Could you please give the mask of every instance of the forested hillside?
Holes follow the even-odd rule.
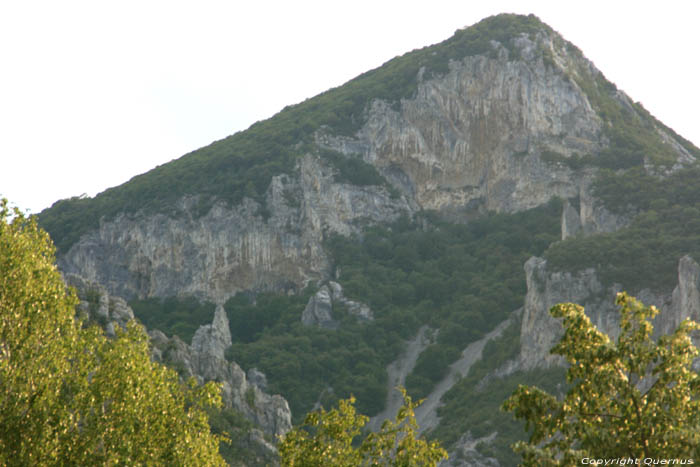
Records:
[[[223,305],[231,337],[225,356],[244,370],[264,373],[267,393],[283,395],[297,424],[308,411],[354,395],[358,411],[371,417],[382,412],[395,383],[386,371],[393,364],[405,369],[401,381],[416,400],[447,386],[434,414],[436,422],[424,435],[439,440],[454,454],[451,465],[514,465],[518,459],[508,446],[525,435],[522,426],[498,408],[519,383],[542,385],[553,394],[565,390],[562,368],[539,362],[523,364],[522,343],[525,332],[549,332],[527,328],[523,312],[529,291],[523,266],[532,256],[545,257],[549,273],[575,281],[587,270],[602,297],[618,285],[633,294],[645,289],[667,301],[678,281],[677,264],[684,254],[700,259],[699,149],[660,122],[611,83],[574,46],[534,16],[499,15],[458,31],[446,41],[399,56],[339,87],[281,111],[277,115],[91,198],[60,200],[38,217],[59,247],[59,266],[67,273],[83,275],[127,299],[139,321],[178,339],[166,340],[170,351],[185,348]],[[217,428],[245,440],[254,424],[231,408],[210,415]],[[501,324],[504,328],[463,371],[453,368],[470,345],[480,341]],[[309,311],[322,300],[328,314],[324,322],[308,320]],[[417,339],[418,355],[406,355],[407,344]],[[370,310],[360,317],[349,303]],[[255,391],[244,395],[253,408]]]

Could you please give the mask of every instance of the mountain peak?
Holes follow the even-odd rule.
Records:
[[[500,14],[460,30],[445,41],[404,54],[339,86],[301,103],[287,107],[268,120],[191,153],[89,199],[61,200],[39,216],[63,254],[86,233],[99,229],[100,219],[113,220],[119,215],[154,214],[176,216],[184,210],[196,217],[204,215],[218,202],[237,207],[247,199],[258,205],[263,220],[270,212],[266,202],[275,176],[296,174],[302,157],[316,154],[341,171],[351,183],[383,185],[407,197],[409,204],[429,210],[456,207],[491,197],[482,192],[488,177],[480,170],[496,161],[495,153],[502,154],[504,164],[549,163],[548,173],[591,167],[619,168],[648,165],[668,168],[698,156],[698,150],[657,121],[609,82],[574,46],[533,15]],[[553,192],[536,201],[516,201],[519,194],[504,186],[498,203],[478,201],[485,209],[510,210],[547,201]],[[378,131],[396,124],[404,129],[378,147]],[[345,154],[339,158],[328,155],[328,151]],[[513,180],[513,186],[524,186],[522,181]],[[397,165],[398,153],[406,160]]]

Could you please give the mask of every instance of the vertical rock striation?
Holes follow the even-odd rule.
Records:
[[[550,316],[549,309],[556,304],[564,302],[572,302],[584,306],[587,315],[598,329],[614,338],[619,335],[619,315],[614,302],[616,293],[620,291],[619,285],[603,286],[598,279],[594,269],[588,269],[575,274],[564,272],[551,272],[547,270],[547,261],[541,258],[532,257],[525,264],[527,283],[527,292],[521,330],[521,348],[518,369],[530,369],[549,366],[563,362],[559,357],[550,354],[550,350],[563,334],[561,322]],[[700,320],[700,267],[697,262],[687,255],[679,260],[678,275],[678,284],[672,292],[664,294],[657,294],[646,289],[632,293],[645,304],[657,306],[660,311],[653,323],[655,336],[672,333],[684,318]]]
[[[334,170],[317,157],[309,155],[300,159],[295,177],[281,175],[273,178],[268,190],[264,207],[246,197],[240,205],[229,207],[223,202],[216,204],[205,216],[197,217],[197,198],[184,198],[173,215],[121,214],[111,221],[103,221],[97,230],[86,235],[59,259],[59,268],[68,273],[77,273],[93,281],[102,283],[111,292],[129,299],[191,295],[221,303],[241,290],[274,291],[298,290],[310,281],[328,275],[329,261],[322,245],[325,235],[335,232],[346,235],[358,231],[364,223],[389,221],[410,210],[405,199],[392,199],[385,187],[375,186],[359,187],[334,181]]]

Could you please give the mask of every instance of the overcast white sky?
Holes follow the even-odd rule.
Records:
[[[667,125],[699,146],[700,68],[698,60],[700,4],[693,1],[468,1],[303,1],[129,1],[19,0],[0,3],[0,194],[22,209],[38,212],[57,200],[86,193],[91,196],[152,168],[272,116],[286,105],[294,104],[344,82],[405,52],[444,40],[458,29],[500,12],[533,13],[578,46],[605,75]]]

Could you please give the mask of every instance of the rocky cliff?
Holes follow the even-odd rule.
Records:
[[[385,102],[375,101],[370,109],[367,123],[359,132],[353,144],[330,137],[321,142],[340,151],[360,151],[366,160],[376,165],[423,209],[476,209],[500,211],[516,211],[541,205],[556,195],[566,198],[576,196],[579,191],[579,183],[565,166],[545,163],[540,156],[543,151],[555,151],[566,157],[575,153],[593,153],[601,150],[601,122],[584,93],[562,70],[569,69],[574,58],[554,45],[553,38],[543,33],[532,39],[524,35],[515,42],[517,59],[501,44],[493,42],[494,57],[478,55],[451,62],[449,72],[438,79],[422,80],[413,99],[403,101],[399,110],[395,110]],[[557,63],[544,63],[543,50],[553,53]]]
[[[281,175],[273,178],[265,198],[266,217],[260,213],[261,205],[247,198],[238,206],[230,207],[222,202],[216,205],[203,217],[195,217],[196,198],[181,199],[176,216],[164,215],[121,214],[114,220],[101,222],[98,229],[86,235],[58,260],[62,271],[78,273],[94,281],[104,284],[111,292],[128,298],[193,295],[220,303],[241,290],[293,290],[301,288],[310,280],[327,275],[330,263],[322,247],[323,236],[330,231],[348,235],[367,222],[379,222],[393,219],[410,210],[405,199],[392,199],[386,188],[374,186],[361,187],[335,182],[333,169],[316,156],[308,155],[299,160],[295,177]]]
[[[218,306],[211,324],[200,326],[189,345],[176,336],[169,338],[159,330],[152,330],[148,333],[151,340],[153,359],[176,369],[183,378],[195,377],[200,383],[215,381],[222,384],[222,398],[225,406],[241,413],[254,424],[247,443],[273,461],[276,457],[276,447],[265,439],[283,435],[291,429],[291,412],[285,399],[278,395],[270,395],[265,392],[265,375],[254,369],[249,370],[249,378],[235,362],[228,362],[224,355],[226,349],[231,346],[231,337],[228,320],[222,306]],[[75,287],[81,300],[77,310],[82,316],[99,324],[108,336],[115,337],[117,327],[125,328],[127,322],[135,318],[133,312],[121,297],[112,295],[98,283],[91,282],[79,276],[67,274],[63,277],[69,286]]]
[[[218,306],[212,324],[199,327],[192,340],[192,344],[188,345],[176,336],[169,338],[157,329],[149,332],[153,346],[154,359],[177,369],[184,378],[194,377],[201,382],[216,381],[222,383],[222,397],[225,405],[236,409],[257,425],[266,433],[274,436],[283,435],[291,429],[291,413],[285,399],[278,395],[268,395],[263,391],[264,387],[249,381],[244,371],[234,362],[227,361],[224,357],[224,352],[232,344],[228,320],[222,306]],[[255,381],[264,381],[264,376],[256,372],[250,372],[256,376]]]
[[[550,317],[549,309],[556,304],[564,302],[572,302],[582,305],[591,320],[602,332],[615,337],[619,336],[619,314],[614,304],[615,294],[620,291],[620,286],[616,284],[605,286],[598,279],[594,269],[590,269],[574,274],[566,272],[552,272],[547,270],[547,263],[545,259],[533,257],[528,260],[525,266],[528,287],[523,315],[521,334],[521,350],[517,369],[529,369],[563,363],[560,357],[549,354],[550,349],[564,335],[560,321]],[[685,255],[678,263],[678,284],[674,290],[664,294],[654,293],[647,289],[629,292],[647,305],[653,305],[659,308],[660,312],[653,322],[655,335],[671,334],[684,318],[690,318],[696,321],[700,320],[700,267],[694,259]]]
[[[491,40],[485,51],[450,60],[443,74],[419,68],[414,93],[397,101],[370,97],[358,129],[352,136],[342,136],[320,122],[309,145],[297,145],[303,152],[290,172],[272,177],[263,200],[246,197],[239,204],[216,203],[203,215],[199,214],[201,196],[184,194],[171,208],[155,214],[142,211],[124,211],[83,234],[60,258],[60,268],[104,284],[110,291],[126,298],[189,295],[220,302],[242,290],[297,290],[309,281],[329,278],[330,264],[321,242],[328,233],[351,234],[367,223],[386,222],[425,208],[460,218],[484,211],[514,212],[538,206],[555,197],[579,200],[579,206],[568,211],[566,236],[577,230],[588,232],[615,230],[620,221],[595,204],[589,185],[596,172],[596,157],[610,147],[608,128],[592,96],[602,93],[603,76],[578,50],[544,25],[535,33],[517,33],[507,41]],[[338,168],[319,155],[329,149],[373,165],[401,196],[392,196],[385,186],[342,183],[337,180]],[[615,91],[606,102],[636,122],[645,118],[623,92]],[[694,159],[661,125],[648,129],[666,142],[679,164]],[[586,154],[588,165],[582,168],[570,164]],[[443,53],[438,44],[434,54]]]

